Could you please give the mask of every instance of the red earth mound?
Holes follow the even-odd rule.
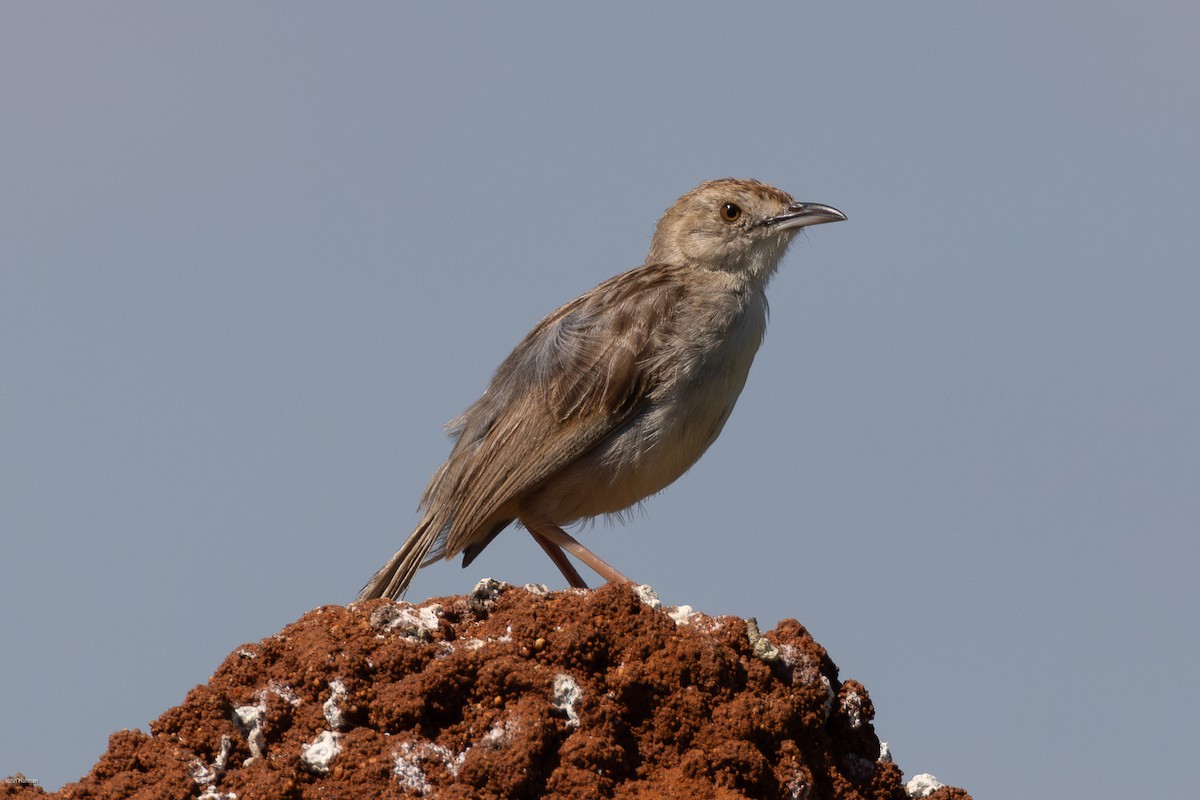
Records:
[[[316,798],[745,798],[908,798],[900,773],[872,729],[873,706],[864,687],[853,680],[840,681],[834,663],[798,622],[787,619],[763,636],[753,620],[692,614],[688,608],[662,608],[650,590],[621,586],[554,592],[484,581],[470,595],[432,599],[418,605],[381,600],[315,609],[273,637],[236,649],[209,680],[150,725],[151,732],[123,731],[112,735],[107,753],[84,779],[50,795],[14,776],[0,784],[0,798],[200,798],[204,800]],[[926,781],[909,791],[941,800],[969,797],[965,792]]]

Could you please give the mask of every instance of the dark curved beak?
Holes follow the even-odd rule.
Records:
[[[764,225],[781,230],[796,229],[814,225],[847,220],[846,215],[835,208],[822,204],[797,202],[792,204],[782,213],[763,221]]]

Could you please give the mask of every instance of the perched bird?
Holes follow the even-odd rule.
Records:
[[[753,180],[721,179],[703,183],[677,200],[659,220],[645,264],[608,280],[543,318],[500,365],[483,395],[448,426],[456,440],[448,460],[436,471],[422,498],[423,519],[401,548],[367,583],[358,598],[402,597],[419,567],[462,553],[465,567],[506,527],[516,520],[534,536],[572,586],[587,587],[563,551],[571,552],[610,583],[629,580],[586,549],[560,527],[579,520],[619,512],[662,490],[693,465],[717,437],[733,409],[765,332],[768,306],[764,291],[794,235],[803,227],[847,219],[843,213],[827,205],[799,202],[777,188]]]

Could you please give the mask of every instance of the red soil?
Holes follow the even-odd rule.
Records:
[[[471,595],[432,599],[418,606],[381,600],[314,609],[276,635],[231,653],[211,679],[150,725],[150,734],[124,730],[112,735],[108,751],[88,776],[52,795],[12,778],[0,783],[0,798],[296,798],[676,798],[820,798],[907,799],[899,768],[884,757],[870,721],[874,711],[865,687],[852,680],[840,681],[835,664],[797,621],[786,620],[762,636],[753,620],[681,614],[626,586],[554,593],[483,583]],[[929,796],[939,800],[970,797],[960,789],[944,788]]]

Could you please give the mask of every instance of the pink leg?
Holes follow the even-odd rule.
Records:
[[[530,530],[530,534],[534,538],[560,570],[572,588],[588,588],[586,583],[569,560],[561,548],[537,532]]]
[[[631,583],[631,580],[601,559],[560,528],[551,524],[522,519],[522,523],[548,552],[547,544],[560,549],[568,551],[610,583]],[[551,555],[570,583],[572,579],[562,567],[558,559]],[[576,571],[574,577],[579,578]],[[542,543],[543,538],[546,542]]]

